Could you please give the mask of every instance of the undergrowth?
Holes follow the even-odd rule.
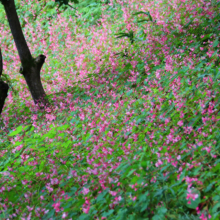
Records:
[[[34,106],[24,81],[18,73],[19,62],[16,51],[9,36],[9,29],[6,22],[1,26],[3,34],[0,38],[4,59],[4,74],[10,77],[13,89],[18,92],[10,92],[1,118],[0,153],[0,219],[7,219],[128,219],[170,219],[220,219],[220,188],[219,184],[220,150],[220,110],[219,82],[220,78],[219,57],[219,34],[220,28],[219,1],[159,1],[114,1],[80,1],[75,10],[65,5],[58,9],[54,2],[44,1],[29,3],[17,1],[17,10],[29,45],[36,56],[40,53],[46,54],[47,58],[42,75],[42,80],[52,106],[41,110]],[[5,16],[1,10],[0,20]]]

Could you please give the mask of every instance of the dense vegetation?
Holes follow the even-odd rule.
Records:
[[[58,8],[56,3],[48,0],[40,1],[16,1],[17,10],[28,45],[36,56],[42,53],[48,57],[43,68],[42,82],[52,106],[43,110],[39,109],[34,105],[24,80],[19,73],[20,64],[17,53],[2,6],[0,6],[0,39],[4,63],[3,78],[10,83],[10,91],[0,121],[0,219],[123,219],[151,219],[155,220],[172,219],[220,219],[220,101],[219,86],[220,75],[219,56],[220,26],[219,0],[194,0],[152,1],[138,0],[80,1],[74,8],[64,5]]]

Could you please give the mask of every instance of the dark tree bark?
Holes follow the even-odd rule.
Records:
[[[39,103],[43,103],[43,105],[49,104],[48,103],[48,102],[45,96],[47,96],[46,95],[41,82],[40,73],[42,67],[45,61],[46,56],[40,54],[37,58],[33,58],[23,34],[19,20],[16,10],[14,0],[0,0],[2,3],[4,7],[9,24],[18,52],[22,66],[19,72],[23,75],[28,86],[35,104]]]
[[[4,107],[5,99],[6,99],[8,94],[7,93],[9,88],[8,84],[3,82],[1,78],[2,73],[3,69],[3,61],[2,57],[1,48],[0,49],[0,114],[2,113],[3,105]]]

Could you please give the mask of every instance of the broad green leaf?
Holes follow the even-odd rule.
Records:
[[[216,39],[213,44],[213,47],[217,47],[219,43],[218,39]]]
[[[22,124],[21,126],[17,127],[15,131],[11,132],[8,136],[14,136],[18,134],[22,131],[23,127]]]

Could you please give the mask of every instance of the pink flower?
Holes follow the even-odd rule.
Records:
[[[31,207],[27,206],[28,211],[31,212],[33,209],[33,207]]]
[[[196,198],[198,198],[199,195],[198,194],[188,193],[187,195],[187,199],[186,197],[187,201],[188,199],[192,199],[194,202]]]
[[[116,197],[115,198],[116,201],[119,201],[123,198],[120,196]]]
[[[179,154],[177,157],[177,160],[180,160],[181,158],[181,156]]]
[[[35,113],[32,117],[32,119],[34,122],[37,118],[37,115]]]
[[[51,114],[46,114],[46,118],[51,121],[57,118],[55,117],[57,116],[55,116]]]
[[[156,164],[155,162],[155,166],[158,167],[164,163],[159,159],[157,162]]]
[[[63,219],[67,217],[67,213],[65,211],[62,215],[62,217]]]
[[[116,196],[117,194],[117,192],[111,191],[108,192],[113,196]]]
[[[23,148],[23,144],[18,146],[12,150],[12,153],[16,153],[14,152],[19,151]]]
[[[49,185],[47,186],[46,187],[50,193],[51,191],[52,193],[53,189],[52,187],[49,186],[51,185]]]
[[[183,125],[183,121],[179,121],[177,124],[177,125],[182,126]]]
[[[82,193],[85,195],[87,195],[88,194],[90,190],[87,188],[83,187]]]
[[[206,218],[203,212],[202,214],[199,218],[202,220],[207,220],[207,216]]]
[[[165,120],[165,124],[169,123],[170,119],[166,118]]]
[[[87,214],[88,214],[89,210],[90,210],[90,206],[85,207],[87,208],[82,208],[83,212]]]
[[[60,211],[60,202],[58,202],[52,205],[57,213],[58,212]]]

